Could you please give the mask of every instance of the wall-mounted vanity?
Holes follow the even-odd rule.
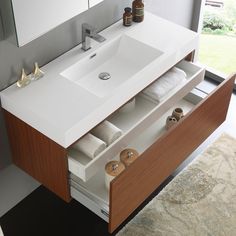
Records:
[[[134,24],[130,27],[123,27],[120,21],[99,33],[107,39],[103,43],[92,42],[91,49],[86,52],[82,50],[81,44],[43,67],[45,75],[42,79],[33,82],[25,88],[20,89],[14,84],[1,92],[1,100],[4,111],[12,152],[13,162],[67,202],[74,198],[109,223],[109,231],[113,232],[205,139],[225,120],[235,78],[228,79],[217,87],[211,94],[205,94],[194,88],[204,79],[204,69],[186,60],[187,56],[198,48],[198,34],[148,13],[145,13],[145,20],[141,23]],[[93,159],[73,151],[71,147],[78,140],[104,120],[108,120],[123,131],[123,135]],[[180,84],[158,104],[149,101],[139,93],[174,66],[183,70],[187,75],[185,82]],[[119,158],[119,153],[127,147],[137,149],[140,155],[136,161],[111,182],[109,191],[105,188],[104,175],[104,167],[108,161]],[[185,111],[185,116],[177,125],[167,131],[164,127],[166,118],[175,107],[182,107]],[[128,113],[120,113],[118,109],[133,98],[137,98],[134,110]],[[101,81],[97,76],[101,69],[112,73],[112,78],[107,81]],[[96,76],[91,77],[95,72]]]
[[[44,34],[66,21],[85,11],[99,3],[104,0],[64,0],[60,1],[54,0],[49,0],[45,2],[36,0],[11,0],[16,34],[18,46],[22,46],[28,43]]]

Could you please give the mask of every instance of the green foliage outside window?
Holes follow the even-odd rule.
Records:
[[[222,8],[206,7],[205,12],[204,10],[203,29],[203,33],[213,34],[217,34],[221,35],[224,34],[232,36],[236,36],[236,1],[234,0],[226,0],[228,1],[224,1],[224,7]]]
[[[212,31],[219,30],[217,31],[218,33],[220,29],[221,30],[226,32],[231,31],[233,30],[233,26],[231,22],[225,18],[220,14],[215,12],[210,11],[206,11],[204,15],[203,26],[203,30],[207,32],[214,32]]]

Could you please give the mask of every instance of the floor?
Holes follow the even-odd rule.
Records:
[[[0,189],[2,190],[0,194],[0,217],[4,215],[7,212],[15,205],[23,199],[30,193],[34,191],[36,188],[40,186],[40,184],[27,174],[23,171],[14,165],[12,164],[0,171]]]
[[[46,235],[69,236],[77,235],[86,236],[103,236],[110,235],[107,231],[107,223],[102,220],[79,203],[73,200],[68,205],[42,186],[40,186],[23,200],[5,214],[0,219],[0,224],[5,236],[11,236],[20,235],[29,236],[33,235],[48,236]],[[233,93],[226,122],[209,137],[173,174],[160,186],[134,214],[123,224],[120,228],[140,210],[149,201],[160,192],[163,187],[178,173],[201,152],[223,132],[226,132],[236,137],[236,114],[235,110],[236,104],[236,95]],[[198,88],[210,91],[215,87],[215,85],[206,81],[205,83]]]

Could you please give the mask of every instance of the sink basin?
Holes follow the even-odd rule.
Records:
[[[154,60],[162,55],[162,52],[139,41],[126,35],[122,35],[115,39],[106,43],[94,52],[74,64],[62,72],[61,73],[62,76],[72,81],[78,85],[99,97],[104,97],[110,94],[116,88],[124,83]]]

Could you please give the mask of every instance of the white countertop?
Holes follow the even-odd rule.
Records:
[[[121,20],[99,33],[107,39],[104,43],[98,43],[92,40],[91,49],[85,52],[81,49],[81,44],[56,59],[43,67],[42,69],[45,73],[44,77],[32,83],[24,88],[18,88],[15,83],[0,93],[2,106],[3,108],[62,146],[66,148],[112,113],[148,85],[191,52],[198,47],[198,35],[194,32],[158,17],[146,12],[145,19],[142,23],[135,23],[130,27],[124,27]],[[98,97],[60,75],[60,73],[80,59],[87,55],[93,54],[97,49],[110,40],[122,33],[125,33],[165,53],[143,69],[137,76],[118,87],[107,97]]]

